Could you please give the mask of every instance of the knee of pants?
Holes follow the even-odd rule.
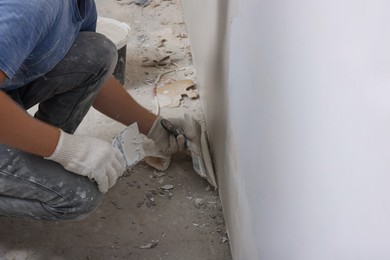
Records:
[[[111,75],[113,73],[118,57],[118,53],[115,44],[105,36],[101,34],[92,32],[80,32],[79,36],[75,40],[75,45],[79,51],[76,51],[75,54],[81,57],[87,65],[94,66],[98,72],[107,72]]]
[[[0,145],[0,215],[23,218],[48,221],[77,220],[84,218],[94,211],[101,203],[103,195],[99,190],[97,184],[86,177],[68,171],[54,161],[46,160],[39,156],[33,155],[4,145]]]
[[[62,189],[61,191],[57,191],[56,195],[52,195],[53,199],[50,201],[40,203],[44,211],[48,213],[42,214],[38,213],[39,215],[32,217],[38,220],[51,221],[74,220],[79,220],[84,218],[91,214],[93,211],[99,207],[103,198],[103,194],[99,190],[94,182],[90,181],[85,177],[86,181],[83,181],[82,184],[78,184],[71,188]]]
[[[66,195],[63,195],[62,202],[60,202],[56,205],[50,205],[46,204],[42,206],[47,210],[51,212],[54,217],[52,220],[58,221],[59,220],[79,220],[84,218],[91,214],[92,212],[100,206],[103,196],[103,194],[99,191],[97,186],[94,182],[87,180],[87,182],[83,183],[83,186],[77,186],[72,189],[66,189]]]

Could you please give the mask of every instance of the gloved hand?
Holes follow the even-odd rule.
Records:
[[[93,137],[85,136],[71,135],[61,131],[61,135],[55,150],[51,156],[44,158],[46,159],[55,161],[59,163],[67,170],[83,176],[87,176],[91,180],[96,181],[99,189],[102,193],[105,193],[115,184],[118,177],[122,175],[125,169],[125,162],[122,153],[117,149],[111,146],[109,143]]]
[[[160,148],[163,153],[172,154],[186,150],[185,149],[185,139],[183,135],[178,135],[176,138],[163,128],[161,121],[164,117],[159,116],[155,121],[147,136],[149,138],[153,140],[156,145]],[[186,120],[178,118],[170,118],[166,119],[174,125],[182,129],[186,137],[191,140],[193,136],[193,134],[191,130],[192,128],[189,120]]]

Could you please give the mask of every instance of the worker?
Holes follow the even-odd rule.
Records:
[[[91,106],[105,115],[127,126],[137,122],[141,133],[148,135],[163,152],[172,154],[184,149],[184,137],[180,135],[176,138],[163,129],[160,122],[162,117],[158,117],[137,103],[112,75],[117,59],[117,51],[115,45],[106,37],[95,32],[97,20],[97,13],[94,0],[0,0],[0,194],[0,216],[6,216],[48,221],[77,220],[85,217],[98,207],[104,194],[114,185],[125,169],[124,156],[109,143],[94,137],[74,134],[77,128]],[[169,120],[186,131],[186,122],[178,118]],[[38,111],[31,117],[26,110],[39,103]]]

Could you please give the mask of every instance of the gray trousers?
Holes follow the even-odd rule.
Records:
[[[100,205],[103,196],[99,191],[96,184],[87,178],[65,170],[61,165],[38,156],[34,155],[0,144],[0,216],[15,217],[49,221],[70,220],[76,220],[85,217]],[[7,92],[7,94],[26,110],[39,103],[39,108],[35,116],[38,119],[60,128],[68,133],[73,134],[91,106],[97,94],[105,81],[112,75],[117,59],[117,51],[115,45],[103,35],[89,32],[81,32],[64,59],[57,66],[44,76],[19,89]]]

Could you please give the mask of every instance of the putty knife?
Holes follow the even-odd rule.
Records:
[[[191,116],[185,113],[185,120],[191,123],[195,137],[190,140],[184,133],[183,129],[180,128],[174,125],[169,121],[165,119],[161,120],[161,123],[164,129],[176,137],[179,135],[183,135],[185,139],[185,143],[186,147],[191,153],[193,165],[194,170],[202,177],[208,180],[209,183],[215,188],[217,188],[217,185],[210,153],[209,144],[207,138],[206,132],[202,130],[201,124],[197,120]]]

